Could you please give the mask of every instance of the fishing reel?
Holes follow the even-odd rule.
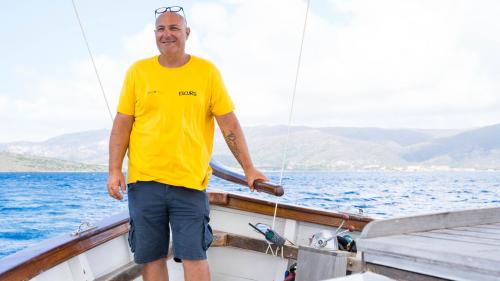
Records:
[[[258,223],[254,225],[250,223],[249,224],[250,226],[263,235],[268,242],[274,245],[279,247],[283,247],[284,246],[287,239],[286,239],[273,230],[268,226],[264,224],[260,223]]]
[[[311,237],[310,242],[310,246],[318,249],[322,248],[336,250],[338,249],[338,243],[336,238],[335,233],[333,233],[329,231],[322,231],[320,232],[315,234]],[[328,242],[333,241],[332,244]]]
[[[320,249],[343,250],[352,252],[356,252],[356,247],[355,242],[351,235],[346,233],[354,231],[354,227],[351,225],[345,230],[340,231],[345,222],[349,220],[349,215],[345,214],[344,213],[342,222],[335,232],[327,231],[322,231],[313,235],[310,239],[310,246],[314,248]]]
[[[250,223],[248,224],[258,232],[264,236],[268,244],[268,246],[266,250],[266,255],[270,250],[273,256],[278,256],[278,255],[281,249],[281,257],[283,258],[284,252],[283,254],[285,244],[286,242],[287,241],[293,245],[293,243],[287,239],[278,234],[277,232],[273,230],[267,225],[262,223],[258,223],[254,225]],[[277,247],[274,251],[272,247],[273,245]]]

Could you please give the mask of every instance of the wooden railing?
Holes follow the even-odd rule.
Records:
[[[213,175],[222,179],[238,184],[243,185],[247,185],[246,179],[244,175],[231,170],[228,168],[213,160],[209,163],[213,171]],[[273,195],[277,196],[281,196],[285,193],[283,187],[277,184],[271,182],[267,182],[255,181],[253,186],[256,191],[263,192]]]
[[[28,280],[55,266],[95,247],[122,235],[128,232],[128,220],[129,222],[128,212],[123,213],[107,218],[99,223],[96,228],[82,233],[78,236],[64,235],[47,240],[21,251],[6,257],[0,260],[0,281]]]

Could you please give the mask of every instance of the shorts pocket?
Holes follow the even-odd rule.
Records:
[[[136,252],[135,251],[135,229],[132,218],[131,220],[130,218],[129,226],[128,241],[132,253]]]
[[[208,250],[208,249],[212,243],[213,239],[213,232],[211,227],[208,222],[209,222],[209,218],[207,217],[206,216],[204,221],[203,236],[203,248],[205,251]]]

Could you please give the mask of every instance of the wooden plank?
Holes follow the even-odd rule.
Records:
[[[479,269],[492,270],[500,274],[500,248],[487,245],[472,245],[464,242],[443,240],[441,243],[430,243],[433,239],[408,235],[395,235],[388,237],[382,237],[367,239],[361,239],[357,240],[358,251],[362,251],[364,255],[368,252],[376,255],[378,253],[385,253],[398,256],[412,257],[416,259],[420,259],[431,260],[436,263],[454,264]]]
[[[382,265],[371,264],[367,264],[366,268],[368,272],[373,272],[393,279],[390,280],[400,280],[423,281],[442,281],[447,279],[440,278],[408,271],[403,270],[391,267],[387,267]]]
[[[407,272],[413,272],[424,275],[441,278],[447,280],[464,280],[498,281],[498,272],[470,267],[466,265],[464,266],[457,266],[456,264],[444,262],[437,262],[434,260],[423,257],[419,257],[400,255],[382,252],[373,253],[371,252],[364,252],[363,257],[368,269],[374,264],[389,267]],[[398,280],[412,281],[417,280],[410,277],[408,279],[404,278]],[[431,279],[422,279],[425,280],[433,280]]]
[[[361,236],[357,241],[358,251],[362,251],[365,262],[395,268],[438,276],[445,278],[463,280],[497,280],[500,275],[500,207],[486,209],[461,211],[377,221],[372,222],[365,227]]]
[[[376,221],[370,223],[364,228],[360,238],[369,238],[408,233],[415,232],[420,232],[438,229],[477,225],[484,224],[500,223],[500,207],[496,207],[490,208],[469,210],[448,212],[433,214],[407,217]]]
[[[480,225],[481,227],[493,229],[500,229],[500,225],[490,224],[483,224],[485,225]]]
[[[224,232],[216,231],[214,231],[213,234],[213,241],[210,247],[223,247],[227,245],[227,238],[228,234]]]
[[[462,227],[452,228],[455,230],[460,230],[471,231],[481,233],[487,233],[498,234],[500,237],[500,228],[497,229],[484,227],[484,225],[475,225],[477,226]]]
[[[434,230],[434,232],[452,234],[466,237],[470,237],[472,239],[477,237],[494,239],[495,240],[500,240],[500,235],[498,234],[487,233],[469,230],[448,229],[437,229],[439,230]]]
[[[472,238],[445,233],[440,233],[435,231],[431,231],[429,232],[420,232],[405,234],[407,235],[414,236],[427,237],[432,239],[436,239],[457,241],[467,242],[471,244],[471,248],[472,247],[476,244],[481,244],[493,246],[500,246],[500,241],[499,241],[495,239],[481,238],[481,237],[470,239]],[[431,242],[434,243],[442,243],[439,241],[434,241],[436,242]]]

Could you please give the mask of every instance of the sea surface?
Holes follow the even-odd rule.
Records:
[[[286,172],[282,182],[285,189],[285,195],[278,199],[278,203],[287,203],[323,209],[355,213],[362,211],[365,215],[377,218],[388,218],[441,211],[500,206],[500,172],[328,172],[294,171]],[[108,216],[127,210],[127,200],[117,201],[108,196],[105,186],[107,173],[0,173],[0,258],[16,252],[45,239],[72,232],[85,220],[95,223]],[[250,193],[246,187],[238,186],[215,178],[210,181],[208,190],[218,190],[229,191],[269,200],[276,201],[276,197],[256,192]],[[276,172],[268,172],[267,175],[277,183],[280,175]]]

